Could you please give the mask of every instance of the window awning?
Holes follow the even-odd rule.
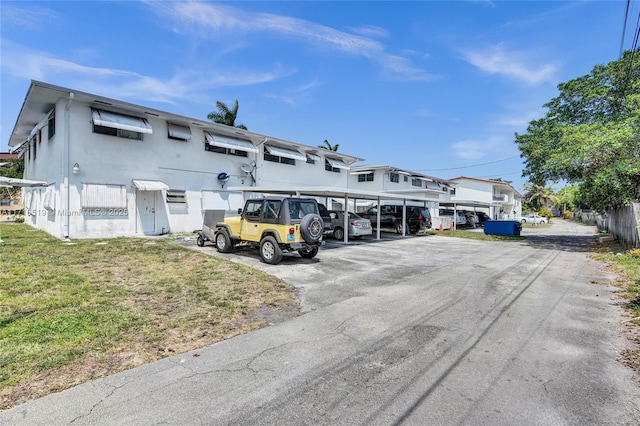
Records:
[[[213,136],[210,132],[204,132],[207,143],[216,146],[231,149],[238,150],[255,153],[258,153],[258,148],[249,141],[230,138],[223,137],[218,135]]]
[[[148,134],[152,134],[152,128],[148,121],[144,118],[136,117],[92,108],[93,123],[96,125],[130,131]]]
[[[169,186],[161,181],[141,180],[132,180],[133,185],[138,189],[144,191],[157,191],[168,190]]]
[[[333,167],[342,169],[349,170],[350,168],[346,163],[340,160],[328,158],[326,158],[326,161]]]
[[[306,155],[308,158],[314,161],[320,161],[321,159],[322,158],[318,155],[314,153],[307,152]]]
[[[362,170],[360,171],[351,171],[350,174],[353,175],[363,175],[375,173],[374,172],[373,170]]]
[[[191,140],[192,135],[191,130],[189,127],[179,125],[170,123],[167,123],[168,129],[168,135],[173,138],[188,140]]]
[[[49,183],[42,181],[27,180],[23,179],[0,176],[0,184],[4,187],[10,186],[11,187],[44,187],[49,186]]]
[[[292,150],[279,147],[275,147],[270,145],[265,145],[265,149],[272,155],[278,156],[296,160],[305,161],[306,163],[307,157],[296,150]]]

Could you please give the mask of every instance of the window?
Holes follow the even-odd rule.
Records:
[[[51,140],[55,134],[55,129],[56,131],[55,124],[55,115],[56,117],[55,111],[55,107],[50,114],[48,121],[48,140]]]
[[[84,183],[82,190],[82,208],[127,208],[127,194],[125,185],[101,184],[94,184]]]
[[[341,169],[349,170],[349,166],[347,164],[340,160],[328,158],[325,158],[325,170],[328,171],[339,173],[341,172]]]
[[[391,172],[389,176],[390,178],[390,182],[395,183],[399,183],[399,175],[400,174]]]
[[[134,140],[143,140],[142,133],[138,132],[134,132],[126,130],[113,128],[105,126],[93,125],[93,133],[108,135],[113,136]]]
[[[270,222],[275,223],[279,216],[281,203],[280,201],[266,201],[265,204],[265,209],[263,213],[263,218],[266,222]]]
[[[404,182],[408,182],[408,176],[403,176],[404,180]]]
[[[412,186],[421,187],[422,187],[422,180],[418,178],[412,178]]]
[[[244,216],[247,220],[252,221],[259,221],[261,213],[263,202],[262,200],[258,201],[253,201],[247,202],[247,204],[244,212]]]
[[[184,190],[170,189],[166,191],[166,202],[169,203],[183,203],[183,204],[187,202],[186,197],[186,191]]]
[[[294,159],[273,155],[265,151],[264,154],[264,160],[266,161],[278,163],[291,165],[295,165],[296,164]]]
[[[205,131],[205,150],[207,151],[230,155],[244,157],[248,157],[248,152],[258,153],[258,148],[249,141],[223,137],[218,135],[214,135]]]
[[[94,133],[102,134],[135,140],[143,140],[143,133],[152,134],[152,128],[148,121],[144,118],[136,117],[92,108],[93,128]]]
[[[37,148],[37,143],[36,138],[33,138],[31,144],[32,142],[33,152],[33,160],[36,160]]]
[[[205,151],[213,152],[223,154],[236,156],[243,157],[248,157],[248,153],[245,151],[222,147],[211,145],[205,141]]]
[[[374,181],[374,173],[372,172],[364,174],[359,174],[358,177],[358,182],[370,182]]]
[[[168,139],[186,142],[190,141],[192,136],[190,128],[187,126],[183,126],[171,123],[167,123],[168,133]]]
[[[311,164],[315,164],[316,162],[321,160],[321,157],[317,155],[310,153],[306,153],[306,163]]]

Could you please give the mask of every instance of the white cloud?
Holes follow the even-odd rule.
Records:
[[[467,50],[463,51],[464,59],[473,65],[490,74],[501,74],[526,82],[527,84],[534,85],[546,82],[555,82],[558,68],[556,64],[547,64],[535,65],[531,64],[534,60],[527,57],[525,53],[514,51],[507,51],[502,44],[499,44],[483,50]]]
[[[452,144],[453,154],[458,158],[469,160],[477,160],[482,158],[486,155],[481,142],[474,140],[464,140]]]
[[[275,80],[291,73],[281,69],[259,72],[246,72],[234,70],[217,71],[179,70],[170,78],[162,79],[120,69],[87,66],[58,58],[43,52],[32,50],[2,39],[0,43],[2,50],[1,70],[7,74],[23,78],[57,82],[62,85],[70,85],[81,90],[102,94],[118,93],[119,97],[175,103],[176,100],[202,98],[204,92],[210,89],[220,87],[253,85]]]
[[[432,79],[434,76],[414,66],[409,59],[387,53],[383,44],[369,37],[373,36],[380,37],[389,35],[384,29],[372,26],[362,27],[353,30],[352,34],[306,20],[267,13],[259,13],[245,12],[240,9],[220,4],[192,2],[146,2],[149,6],[157,10],[166,18],[175,20],[176,32],[193,32],[206,39],[222,33],[227,33],[235,37],[240,33],[268,32],[313,45],[347,54],[365,57],[382,65],[387,72],[411,80],[421,80]]]
[[[2,2],[2,21],[3,25],[12,24],[31,31],[44,30],[49,23],[59,18],[59,14],[52,10],[44,7],[34,6],[30,4],[29,7],[17,7],[14,5],[19,3]]]

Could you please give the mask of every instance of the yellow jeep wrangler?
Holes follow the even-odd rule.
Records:
[[[317,254],[319,247],[323,244],[322,237],[324,229],[323,221],[319,214],[318,207],[316,200],[308,198],[265,198],[247,200],[244,207],[237,212],[241,215],[227,218],[215,225],[214,242],[219,252],[226,253],[231,252],[235,246],[243,244],[259,248],[261,258],[266,264],[277,264],[282,260],[283,252],[297,251],[304,258],[312,258]]]

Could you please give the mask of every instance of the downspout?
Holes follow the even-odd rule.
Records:
[[[70,218],[71,214],[70,209],[71,205],[70,200],[69,172],[71,167],[70,158],[70,108],[75,96],[73,92],[69,92],[69,96],[65,108],[65,121],[64,144],[64,156],[63,185],[65,189],[65,206],[66,210],[64,226],[64,239],[68,241],[70,233]]]

